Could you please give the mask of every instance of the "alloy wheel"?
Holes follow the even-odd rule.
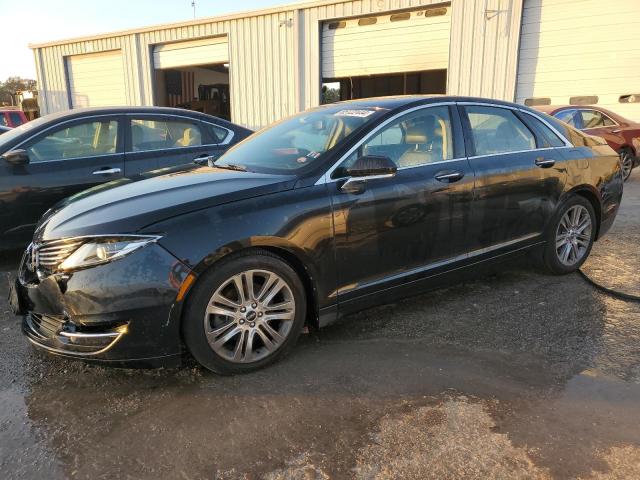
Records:
[[[204,327],[207,340],[210,346],[218,355],[233,363],[248,363],[258,361],[274,353],[285,341],[292,329],[296,311],[296,305],[292,290],[285,280],[275,273],[265,270],[249,270],[237,274],[224,281],[211,297],[204,318]]]
[[[623,179],[626,180],[630,176],[633,166],[633,158],[629,152],[625,150],[625,151],[621,152],[620,155],[622,165],[622,169]]]
[[[556,232],[556,251],[559,261],[566,266],[572,266],[576,264],[584,258],[588,251],[591,243],[592,223],[591,217],[587,208],[582,205],[574,205],[567,210],[562,217],[558,225]]]

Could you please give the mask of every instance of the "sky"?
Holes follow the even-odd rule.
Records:
[[[27,45],[56,40],[166,23],[193,20],[192,0],[30,0],[26,1],[0,0],[0,13],[2,36],[0,43],[0,82],[11,76],[35,79],[35,66],[33,54]],[[195,0],[196,8],[196,18],[208,17],[287,4],[296,3],[296,0]]]

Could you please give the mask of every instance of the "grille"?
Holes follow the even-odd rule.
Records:
[[[60,352],[75,354],[81,356],[97,354],[112,346],[127,332],[127,324],[117,324],[89,327],[80,327],[70,322],[67,317],[60,315],[41,314],[30,311],[23,321],[23,331],[35,344]]]
[[[31,253],[31,263],[33,271],[37,269],[48,272],[52,272],[56,270],[61,263],[86,241],[80,238],[76,240],[56,240],[33,245]]]
[[[57,316],[38,314],[32,312],[30,315],[33,330],[43,338],[50,339],[55,338],[60,331],[61,331],[66,320],[64,316]]]

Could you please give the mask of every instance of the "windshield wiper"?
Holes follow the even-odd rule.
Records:
[[[219,168],[232,170],[237,171],[241,171],[246,172],[247,170],[245,166],[234,164],[229,163],[227,164],[220,164],[214,163],[214,166]]]

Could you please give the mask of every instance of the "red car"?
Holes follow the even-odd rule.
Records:
[[[27,122],[28,120],[24,112],[15,108],[8,108],[0,108],[0,126],[14,128],[23,124]]]
[[[629,120],[606,109],[594,106],[540,106],[534,107],[588,134],[604,138],[607,142],[620,155],[625,181],[630,176],[632,169],[640,165],[640,123]]]

